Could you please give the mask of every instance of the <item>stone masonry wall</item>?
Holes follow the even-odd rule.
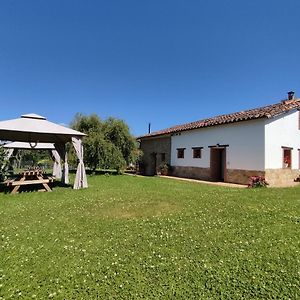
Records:
[[[250,176],[260,176],[265,177],[266,181],[268,182],[270,187],[276,187],[293,186],[299,184],[293,181],[300,175],[300,170],[282,169],[270,169],[265,171],[251,170],[227,169],[225,176],[225,182],[248,185]],[[188,167],[181,167],[177,166],[172,168],[172,175],[177,177],[190,178],[202,180],[211,180],[210,168]]]
[[[155,175],[158,167],[163,163],[170,164],[171,158],[170,156],[171,152],[171,136],[165,137],[147,138],[141,140],[140,147],[143,152],[142,163],[142,174],[150,176]],[[162,161],[162,153],[166,154],[165,155],[165,161]]]
[[[293,186],[300,183],[295,183],[294,180],[295,179],[300,175],[300,170],[288,169],[267,169],[265,173],[265,177],[270,186],[284,187],[285,186]]]
[[[197,179],[202,180],[206,180],[210,181],[212,180],[211,176],[211,172],[210,168],[190,167],[183,167],[175,166],[177,167],[172,167],[172,175],[175,176],[180,177]],[[235,169],[227,169],[226,171],[225,178],[225,182],[235,183],[240,184],[248,184],[250,176],[264,176],[266,172],[260,171],[241,170]]]
[[[210,180],[210,168],[192,167],[173,166],[171,175],[174,176],[179,177],[196,179],[203,180]]]
[[[249,178],[252,176],[260,176],[265,177],[265,172],[263,171],[252,170],[232,169],[227,169],[226,172],[225,181],[227,182],[241,184],[248,184],[249,182]]]

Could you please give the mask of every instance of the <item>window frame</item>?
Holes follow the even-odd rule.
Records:
[[[177,159],[184,159],[184,153],[186,148],[179,148],[175,149],[177,150]],[[182,155],[180,155],[181,152]]]
[[[201,159],[202,157],[202,151],[203,147],[192,147],[193,153],[193,159]],[[199,151],[199,157],[197,154],[196,156],[196,151]]]
[[[282,168],[285,169],[292,169],[292,152],[293,148],[291,147],[282,146],[281,149],[282,147]],[[286,154],[287,150],[289,154],[289,155]]]

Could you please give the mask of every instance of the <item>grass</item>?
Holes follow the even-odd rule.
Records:
[[[295,299],[300,297],[300,188],[272,189],[237,189],[205,185],[160,178],[144,178],[129,176],[90,176],[88,189],[75,191],[69,188],[55,188],[52,193],[24,193],[13,195],[0,193],[0,299],[180,299]]]

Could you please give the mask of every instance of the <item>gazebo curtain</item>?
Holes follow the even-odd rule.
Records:
[[[55,143],[55,148],[58,153],[60,157],[63,161],[64,162],[63,166],[62,175],[61,180],[62,178],[62,183],[67,184],[69,184],[69,170],[68,163],[67,154],[66,150],[65,145],[64,143]]]
[[[62,176],[62,169],[60,160],[61,160],[59,155],[57,151],[58,150],[51,150],[52,155],[54,162],[53,169],[53,173],[52,173],[55,178],[61,178]]]
[[[12,155],[13,155],[14,149],[8,149],[6,150],[5,159],[8,160],[9,160]]]
[[[81,139],[76,137],[72,137],[72,143],[75,149],[76,154],[78,159],[78,163],[76,175],[74,183],[74,189],[86,188],[88,187],[86,174],[83,159],[83,150],[82,141]]]

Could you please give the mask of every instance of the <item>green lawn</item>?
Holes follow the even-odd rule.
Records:
[[[0,299],[49,299],[229,299],[295,299],[300,297],[300,187],[284,189],[236,189],[205,185],[160,178],[145,178],[129,176],[89,176],[90,189],[74,190],[67,188],[55,188],[52,193],[25,193],[14,195],[0,193]]]

